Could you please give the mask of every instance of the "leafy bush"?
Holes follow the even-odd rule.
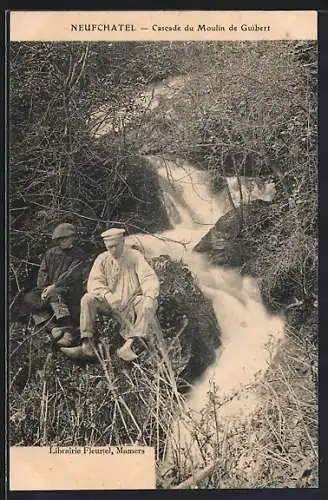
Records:
[[[124,225],[129,232],[152,231],[169,228],[169,223],[161,199],[156,175],[134,146],[125,142],[124,129],[113,137],[98,140],[90,133],[88,121],[95,106],[111,101],[114,110],[128,105],[144,81],[139,82],[135,73],[139,73],[135,59],[135,47],[122,44],[68,44],[12,43],[11,47],[10,70],[10,168],[9,173],[10,205],[10,287],[13,296],[34,275],[54,226],[64,220],[75,223],[86,243],[107,226]],[[123,58],[133,63],[129,80],[119,88],[114,84],[121,72],[116,64]],[[138,117],[138,108],[134,108],[134,114]],[[152,217],[153,212],[157,214],[156,221]],[[110,62],[116,61],[114,67]]]
[[[181,156],[210,171],[212,175],[213,187],[227,187],[225,177],[232,175],[274,180],[277,194],[269,209],[263,214],[259,203],[247,209],[243,199],[239,210],[232,206],[232,212],[217,223],[222,228],[228,250],[223,254],[213,248],[212,258],[219,265],[242,265],[245,272],[258,276],[266,303],[275,309],[293,299],[306,302],[316,300],[318,259],[317,222],[317,111],[316,88],[317,47],[315,42],[264,42],[214,43],[199,44],[202,58],[195,58],[194,70],[185,80],[185,87],[170,103],[170,112],[158,113],[158,121],[165,120],[166,130],[162,140],[156,144],[157,151]],[[240,254],[242,247],[237,245],[244,242],[245,253]],[[236,240],[236,224],[240,233]],[[260,224],[262,215],[266,224]]]

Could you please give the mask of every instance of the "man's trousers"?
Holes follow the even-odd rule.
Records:
[[[55,321],[66,318],[70,318],[74,323],[78,324],[79,315],[80,309],[79,304],[74,305],[72,304],[68,304],[64,293],[57,289],[48,300],[42,302],[41,296],[42,290],[37,288],[36,288],[26,293],[23,300],[23,306],[25,310],[31,313],[36,326],[50,320],[53,316]]]
[[[120,334],[125,340],[134,337],[138,337],[147,338],[150,333],[150,327],[155,319],[155,312],[152,314],[146,314],[144,310],[143,303],[144,299],[142,295],[135,295],[123,306],[112,308],[106,300],[89,293],[86,293],[82,298],[81,303],[80,326],[81,338],[94,338],[97,334],[95,327],[98,312],[106,316],[111,316],[120,323]]]

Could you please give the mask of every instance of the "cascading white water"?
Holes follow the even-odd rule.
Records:
[[[221,345],[216,354],[216,362],[203,374],[202,379],[196,383],[186,404],[195,419],[208,400],[208,391],[214,384],[222,400],[226,399],[231,401],[217,409],[217,417],[222,420],[226,419],[247,417],[258,403],[256,396],[248,389],[256,378],[263,375],[284,336],[284,322],[282,318],[268,314],[262,303],[256,280],[240,275],[238,271],[226,269],[211,265],[204,255],[191,250],[231,206],[226,190],[215,195],[211,192],[208,172],[201,171],[181,160],[172,161],[162,157],[150,156],[147,158],[157,171],[166,210],[173,229],[152,235],[134,235],[127,238],[127,244],[135,245],[148,257],[166,255],[175,260],[180,260],[188,266],[203,293],[211,300],[217,317],[221,332]],[[169,102],[184,88],[186,76],[179,76],[152,86],[141,95],[136,97],[136,104],[151,110],[161,106],[162,101]],[[260,184],[256,180],[242,179],[240,185],[236,177],[229,177],[227,182],[231,197],[236,206],[240,201],[240,186],[243,200],[247,202],[257,199],[271,201],[275,193],[274,183]],[[99,137],[113,130],[118,131],[131,120],[125,107],[116,113],[105,105],[104,109],[97,109],[90,119],[90,134]],[[187,447],[194,456],[199,450],[194,450],[192,437],[182,417],[175,424],[172,438],[179,442],[178,447]]]
[[[252,278],[241,276],[239,272],[210,265],[205,256],[191,250],[229,208],[226,192],[216,195],[211,192],[208,173],[196,169],[185,162],[171,161],[158,157],[149,157],[149,160],[157,170],[165,204],[173,229],[153,235],[134,235],[127,238],[127,243],[136,245],[149,257],[168,255],[175,260],[181,260],[188,265],[204,295],[211,299],[221,330],[221,345],[216,354],[216,362],[206,371],[201,380],[196,383],[187,402],[188,407],[197,414],[206,404],[209,385],[214,382],[219,394],[222,398],[229,397],[255,381],[255,377],[260,376],[264,373],[284,336],[284,322],[282,318],[268,314],[262,303],[256,281]],[[271,183],[260,190],[256,184],[249,184],[245,179],[242,186],[244,200],[263,199],[269,202],[274,194],[274,187]],[[223,406],[217,411],[220,417],[244,414],[252,410],[249,394]],[[177,422],[176,431],[179,435],[180,443],[190,446],[191,436],[181,422]],[[235,202],[238,202],[239,188],[234,179],[230,179],[229,184],[231,194]]]

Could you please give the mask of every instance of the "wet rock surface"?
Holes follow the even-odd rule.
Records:
[[[154,259],[152,263],[160,279],[160,288],[158,316],[164,338],[168,340],[174,338],[181,329],[185,319],[187,324],[179,336],[179,342],[181,346],[183,358],[188,357],[188,361],[180,374],[180,378],[189,383],[197,379],[215,359],[215,350],[220,346],[220,330],[211,301],[204,296],[196,284],[188,267],[171,260],[165,255]],[[171,356],[174,357],[174,351]]]
[[[255,200],[246,205],[236,207],[236,209],[232,209],[220,218],[215,225],[197,244],[194,248],[194,251],[206,254],[210,260],[212,264],[227,267],[241,267],[253,258],[258,249],[256,243],[256,237],[268,224],[269,219],[270,203],[260,200]]]

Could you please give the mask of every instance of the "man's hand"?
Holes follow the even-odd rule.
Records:
[[[114,300],[112,292],[107,292],[104,294],[104,298],[110,308],[114,310],[119,310],[121,305],[119,301],[115,300]]]
[[[147,331],[149,323],[155,314],[157,307],[157,302],[156,300],[151,298],[152,297],[146,297],[143,302],[142,309],[142,316],[141,316],[143,323],[143,328],[146,332]]]
[[[157,300],[150,297],[145,297],[143,301],[143,310],[146,312],[150,311],[155,312],[157,308]]]
[[[56,288],[57,287],[53,284],[48,286],[42,291],[41,296],[41,300],[46,301],[54,292]]]

